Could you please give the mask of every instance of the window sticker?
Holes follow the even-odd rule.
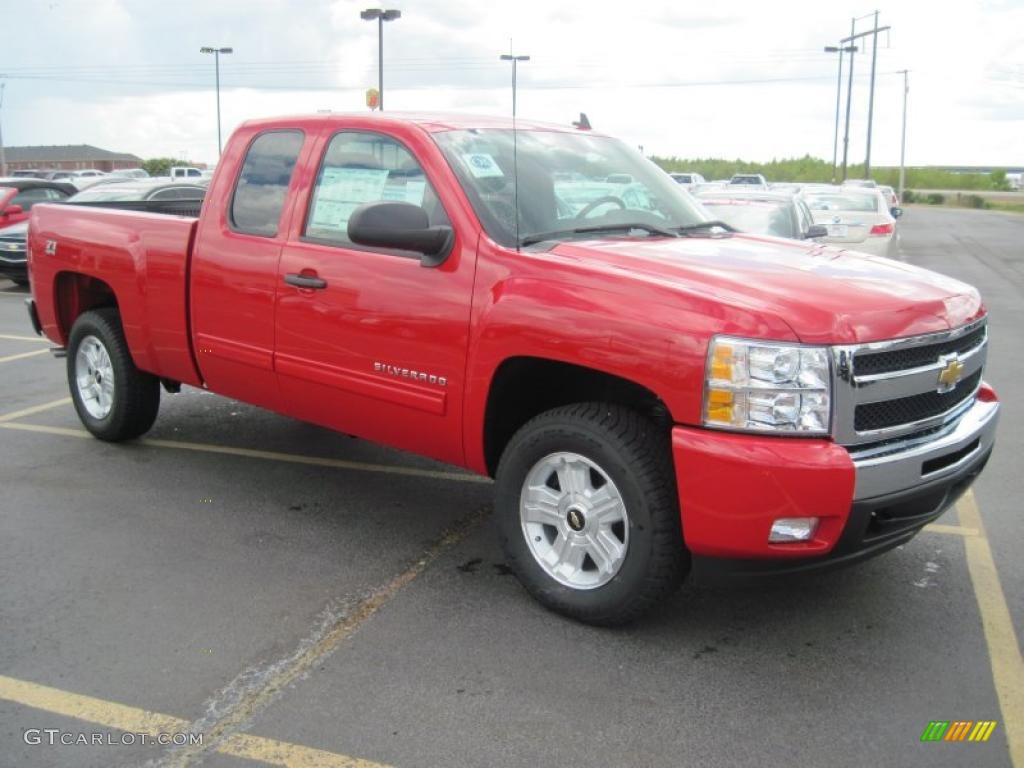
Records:
[[[475,178],[502,178],[504,175],[493,156],[487,153],[467,153],[462,155],[463,160]]]
[[[320,184],[317,190],[311,221],[312,228],[342,231],[347,231],[347,222],[354,209],[364,203],[383,199],[384,188],[388,178],[388,171],[380,169],[342,168],[328,168],[324,169]]]
[[[404,202],[419,206],[423,204],[426,188],[426,182],[421,180],[419,181],[408,181],[398,184],[389,184],[383,190],[382,199],[387,201]]]

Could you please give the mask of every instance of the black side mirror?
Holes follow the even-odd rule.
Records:
[[[818,224],[812,224],[807,230],[804,236],[805,239],[814,239],[828,236],[828,230],[826,226]]]
[[[443,263],[450,253],[454,242],[454,232],[450,226],[430,226],[428,215],[422,207],[404,202],[377,201],[363,204],[355,209],[348,220],[347,231],[349,239],[354,243],[368,246],[413,251],[421,254],[421,266],[435,267]]]
[[[890,209],[891,215],[895,218],[901,218],[904,212],[901,207],[894,207]]]

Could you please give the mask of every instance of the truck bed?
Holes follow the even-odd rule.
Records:
[[[53,300],[38,301],[42,329],[51,340],[66,346],[69,327],[61,319],[74,292],[70,286],[92,278],[92,295],[101,296],[109,287],[122,316],[125,335],[138,368],[183,383],[198,384],[200,380],[192,356],[187,309],[187,292],[189,263],[197,225],[197,218],[120,209],[125,203],[117,203],[116,209],[109,206],[52,204],[34,205],[30,221],[29,246],[34,292],[41,286],[52,286]],[[165,201],[177,205],[190,201]]]

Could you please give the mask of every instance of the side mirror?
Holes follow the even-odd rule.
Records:
[[[902,217],[904,210],[900,207],[894,207],[889,210],[891,214],[894,218],[898,218]]]
[[[804,236],[805,239],[814,239],[828,236],[828,230],[826,226],[818,224],[814,224],[809,227]]]
[[[404,202],[377,201],[363,204],[355,209],[348,220],[347,232],[350,240],[354,243],[368,246],[413,251],[421,254],[421,266],[435,267],[444,262],[450,253],[454,240],[454,232],[450,226],[430,226],[428,215],[422,207]]]
[[[24,210],[22,206],[18,205],[10,205],[4,209],[0,215],[7,216],[11,216],[23,214]]]

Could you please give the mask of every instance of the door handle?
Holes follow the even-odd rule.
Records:
[[[327,287],[327,281],[318,277],[300,274],[286,274],[284,278],[284,282],[290,285],[306,289],[323,289]]]

